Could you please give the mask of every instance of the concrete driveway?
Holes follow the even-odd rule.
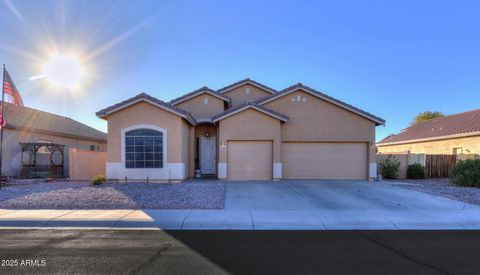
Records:
[[[364,229],[480,229],[480,207],[465,203],[402,188],[384,182],[352,181],[287,180],[276,182],[227,182],[226,203],[224,210],[194,210],[187,212],[181,226],[182,229],[215,229],[298,230],[339,229],[343,230]]]
[[[55,227],[149,228],[194,230],[199,229],[234,230],[314,230],[337,229],[346,230],[371,229],[480,229],[480,207],[462,202],[405,189],[385,182],[347,181],[292,180],[275,182],[227,182],[225,209],[219,210],[48,210],[0,210],[0,227]]]

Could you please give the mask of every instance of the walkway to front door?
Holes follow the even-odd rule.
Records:
[[[216,172],[216,138],[212,136],[208,137],[201,137],[200,144],[200,163],[201,173],[204,175],[208,175],[215,174]]]

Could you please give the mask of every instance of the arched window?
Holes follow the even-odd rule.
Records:
[[[159,131],[148,129],[136,129],[125,133],[125,152],[126,168],[163,168],[163,133]]]

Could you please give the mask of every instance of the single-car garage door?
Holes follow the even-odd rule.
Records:
[[[313,142],[283,142],[281,150],[281,157],[283,169],[283,178],[288,179],[367,179],[367,143],[335,143]]]
[[[273,167],[272,158],[272,141],[228,141],[227,146],[227,172],[229,180],[271,180],[272,178]]]

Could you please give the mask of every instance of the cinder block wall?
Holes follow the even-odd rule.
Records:
[[[407,166],[415,163],[419,163],[425,166],[425,154],[390,154],[386,153],[388,154],[377,154],[376,157],[377,162],[378,166],[378,174],[382,174],[381,163],[385,162],[384,161],[389,155],[393,155],[395,158],[400,164],[398,176],[401,180],[407,177]]]

